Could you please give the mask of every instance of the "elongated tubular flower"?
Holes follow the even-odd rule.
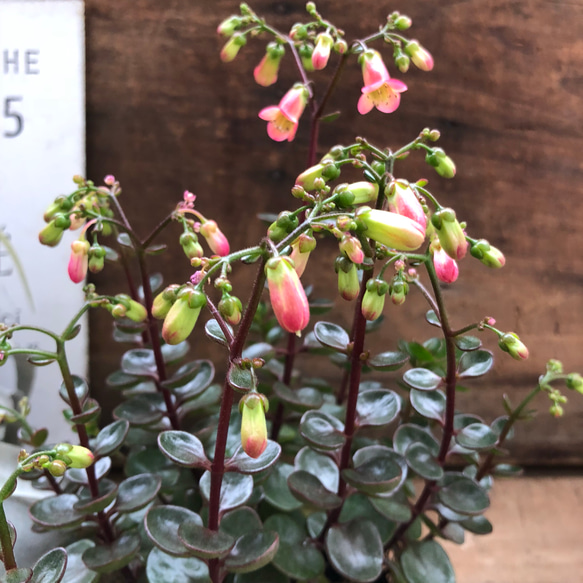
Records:
[[[295,270],[299,277],[302,276],[308,261],[310,254],[316,247],[316,240],[311,234],[305,233],[301,233],[298,237],[291,245],[292,249],[290,256],[294,264]]]
[[[265,413],[268,409],[268,402],[264,395],[255,392],[251,392],[244,396],[240,401],[239,408],[242,414],[241,427],[241,441],[243,449],[247,455],[253,458],[259,458],[267,446],[267,433]]]
[[[372,209],[369,207],[361,207],[356,214],[357,217],[367,228],[364,234],[376,241],[391,248],[402,251],[412,251],[418,249],[423,243],[425,239],[425,230],[416,222],[408,217],[387,211]]]
[[[468,245],[465,235],[461,226],[456,217],[455,211],[449,207],[436,211],[432,217],[431,221],[436,231],[442,248],[452,259],[459,260],[465,256]]]
[[[187,288],[179,292],[177,300],[173,304],[165,317],[162,329],[162,335],[166,343],[174,345],[183,341],[189,336],[193,329],[199,316],[201,309],[206,303],[206,296],[201,292],[191,288]]]
[[[284,47],[278,43],[272,43],[274,42],[268,44],[265,55],[260,62],[254,69],[254,80],[260,85],[266,87],[272,85],[277,81],[279,68],[282,59],[285,53]]]
[[[293,263],[289,257],[278,256],[270,259],[267,263],[265,268],[272,307],[279,324],[288,332],[297,333],[304,329],[308,324],[310,316],[308,301],[304,289],[296,272]]]
[[[312,65],[315,70],[321,70],[325,68],[328,62],[334,41],[331,35],[327,33],[322,33],[317,36],[314,50],[312,54]]]
[[[379,52],[374,50],[367,50],[361,58],[364,86],[357,106],[359,113],[365,114],[371,111],[375,107],[380,111],[386,113],[394,112],[398,107],[400,103],[400,94],[408,89],[402,81],[391,78]]]
[[[230,249],[229,243],[226,237],[219,228],[216,222],[212,220],[206,220],[200,227],[200,234],[202,234],[214,254],[221,256],[229,255]]]
[[[293,86],[284,96],[281,100],[278,106],[270,106],[263,109],[258,114],[260,118],[268,122],[267,127],[267,132],[270,138],[276,141],[293,141],[296,134],[300,118],[305,108],[308,97],[308,92],[305,86],[298,83]]]
[[[84,239],[74,241],[71,245],[72,252],[71,253],[68,265],[68,273],[71,280],[75,283],[81,283],[86,277],[88,266],[88,255],[90,247],[89,242]]]
[[[459,273],[459,268],[456,261],[453,259],[438,245],[433,252],[433,261],[436,274],[439,280],[445,283],[452,283],[457,280]]]
[[[408,182],[403,180],[392,181],[385,190],[390,211],[394,212],[400,215],[408,217],[416,222],[425,230],[427,225],[427,219],[422,206],[413,190]]]
[[[501,251],[495,247],[491,246],[488,241],[481,239],[471,245],[470,250],[471,255],[479,259],[482,263],[491,268],[502,268],[505,264],[505,257]]]

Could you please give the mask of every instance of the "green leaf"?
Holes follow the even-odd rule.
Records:
[[[376,370],[385,371],[393,371],[398,369],[402,366],[409,360],[409,356],[405,353],[401,352],[395,352],[388,351],[379,354],[367,360],[367,365]]]
[[[365,520],[354,520],[343,524],[332,526],[327,533],[325,543],[327,553],[333,567],[338,573],[352,581],[363,583],[373,582],[379,577],[382,571],[383,553],[383,545],[378,531],[372,522]]]
[[[478,450],[489,449],[495,446],[498,440],[498,435],[487,425],[479,423],[472,423],[464,428],[456,434],[455,439],[458,444],[468,449],[474,449]]]
[[[280,456],[281,452],[281,446],[276,441],[268,440],[266,448],[258,458],[252,458],[245,453],[241,447],[237,451],[225,464],[227,471],[232,471],[244,474],[253,474],[261,472],[269,468],[276,463]]]
[[[111,468],[111,457],[102,457],[93,464],[96,479],[99,480],[108,473]],[[67,470],[67,478],[71,481],[80,484],[88,485],[88,479],[86,469],[71,468]]]
[[[146,568],[146,574],[148,583],[211,583],[207,565],[199,559],[191,557],[187,558],[180,558],[166,554],[158,548],[154,548],[150,552],[147,559]]]
[[[499,437],[506,425],[509,419],[509,416],[501,416],[494,420],[491,425],[491,428],[496,434]],[[514,435],[514,427],[511,427],[510,431],[506,434],[505,440],[513,439]]]
[[[76,375],[72,375],[73,383],[74,387],[74,391],[77,397],[81,404],[85,401],[89,393],[89,389],[86,380]],[[63,382],[60,387],[59,394],[63,401],[69,405],[71,405],[69,398],[67,389],[65,383]]]
[[[218,343],[224,346],[229,346],[226,338],[218,323],[215,319],[211,319],[206,322],[205,327],[205,332],[208,337]],[[229,327],[231,331],[233,330]]]
[[[162,396],[159,392],[152,394],[143,394],[129,399],[123,402],[114,409],[113,416],[118,419],[124,419],[130,423],[130,425],[140,427],[151,425],[161,420],[165,413],[165,404]]]
[[[65,574],[63,579],[63,583],[96,583],[99,578],[99,574],[87,568],[82,560],[83,553],[89,548],[95,546],[94,542],[88,539],[82,539],[67,546],[65,549],[67,553],[67,562]]]
[[[246,475],[232,472],[226,472],[223,477],[220,493],[219,504],[220,512],[224,512],[235,508],[241,506],[247,502],[253,493],[253,479],[250,475]],[[208,502],[210,495],[211,475],[209,471],[206,471],[201,478],[199,484],[200,492],[204,499]]]
[[[313,543],[300,543],[292,544],[282,542],[280,537],[280,544],[279,549],[274,558],[272,564],[280,571],[292,579],[304,581],[318,579],[325,571],[326,563],[322,554]],[[263,583],[265,579],[259,577],[255,580]]]
[[[302,413],[311,409],[319,409],[322,405],[324,401],[321,393],[316,389],[309,387],[304,387],[297,390],[291,390],[288,386],[283,383],[276,381],[273,385],[273,389],[278,398],[290,406],[291,409]]]
[[[338,521],[340,523],[345,523],[354,520],[368,520],[372,522],[378,531],[383,543],[387,542],[394,533],[397,527],[396,522],[386,520],[386,518],[375,509],[371,502],[372,499],[361,493],[353,493],[345,499]]]
[[[240,392],[246,393],[255,388],[256,384],[255,378],[252,371],[243,367],[235,362],[231,362],[228,373],[228,381],[232,388]]]
[[[67,565],[67,554],[64,548],[58,547],[49,551],[37,560],[33,568],[32,577],[28,583],[59,583],[62,579],[65,573]]]
[[[76,526],[83,522],[84,514],[78,512],[74,507],[75,503],[79,500],[75,494],[61,494],[56,496],[42,499],[32,505],[29,510],[30,516],[35,523],[46,528],[60,528]]]
[[[433,372],[425,368],[414,368],[405,372],[403,376],[404,381],[413,388],[425,391],[429,391],[437,389],[442,384],[443,380],[442,378]]]
[[[220,524],[220,530],[236,539],[251,530],[261,530],[263,526],[261,521],[256,511],[249,507],[243,506],[229,512],[222,517]],[[270,530],[274,530],[272,527]]]
[[[381,389],[374,389],[362,392],[358,395],[357,406],[358,422],[359,426],[380,426],[388,424],[396,418],[401,408],[401,401],[398,395],[392,391]]]
[[[346,331],[339,325],[328,322],[321,321],[316,323],[314,329],[314,333],[318,341],[323,345],[340,352],[345,352],[350,341],[350,339]]]
[[[493,471],[494,475],[498,476],[511,477],[515,477],[519,476],[523,474],[523,468],[514,465],[506,464],[499,464],[495,466]]]
[[[129,430],[129,421],[121,419],[121,420],[115,421],[102,429],[96,437],[93,449],[95,455],[99,457],[110,455],[119,449],[123,444]]]
[[[404,551],[401,556],[401,566],[408,583],[455,583],[455,575],[447,554],[437,542],[431,540],[410,544]]]
[[[128,513],[133,512],[142,508],[152,501],[156,497],[161,486],[161,477],[148,473],[146,474],[141,474],[130,477],[120,483],[115,507],[117,512],[122,513]]]
[[[82,556],[82,560],[88,568],[99,573],[109,573],[118,570],[127,565],[131,561],[138,551],[140,546],[140,539],[138,535],[134,534],[123,534],[120,538],[108,545],[102,545],[91,547],[85,550]]]
[[[419,442],[423,443],[428,448],[432,455],[437,456],[439,452],[439,445],[437,441],[430,432],[417,425],[411,424],[404,424],[399,426],[393,437],[393,447],[398,453],[404,456],[409,446],[414,443]]]
[[[206,528],[194,521],[188,521],[180,525],[178,531],[179,537],[194,556],[205,560],[225,557],[233,547],[235,543],[235,538],[222,531],[213,531]]]
[[[98,402],[95,399],[89,398],[82,404],[82,412],[77,415],[71,415],[68,420],[76,424],[86,424],[96,420],[99,416],[101,412],[101,408]]]
[[[320,480],[312,474],[303,470],[292,472],[288,478],[288,486],[293,495],[310,508],[329,510],[336,508],[342,504],[342,499],[334,493],[326,489]]]
[[[330,457],[316,452],[309,447],[303,447],[296,455],[294,462],[294,466],[296,470],[303,470],[308,472],[317,477],[328,491],[337,492],[339,483],[339,470],[337,465]]]
[[[342,446],[345,442],[344,427],[341,421],[323,412],[310,410],[306,412],[301,419],[299,428],[301,434],[308,442],[321,449],[328,450],[333,450]]]
[[[27,583],[30,581],[32,574],[32,569],[28,568],[16,568],[7,572],[0,576],[0,583]]]
[[[461,514],[472,515],[480,514],[488,508],[489,504],[489,498],[486,490],[470,478],[454,472],[445,475],[439,483],[439,488],[437,493],[437,497],[440,502],[452,510]]]
[[[464,352],[461,357],[459,362],[458,373],[459,377],[463,378],[472,377],[478,377],[487,373],[492,367],[494,363],[494,358],[491,352],[484,350],[476,350],[469,352]]]
[[[118,389],[123,389],[130,388],[136,385],[142,381],[142,378],[137,376],[127,374],[121,370],[117,370],[109,375],[106,379],[106,384],[110,387]]]
[[[168,344],[162,344],[161,349],[163,360],[165,364],[170,365],[174,364],[178,362],[189,352],[190,346],[187,341],[184,341],[174,345]]]
[[[449,522],[441,528],[441,536],[446,539],[451,541],[459,545],[463,544],[465,540],[465,533],[464,528],[457,523],[453,522]]]
[[[454,429],[456,432],[471,424],[476,423],[483,423],[483,420],[479,417],[475,415],[467,414],[456,414],[454,417]]]
[[[197,437],[184,431],[171,430],[162,432],[158,437],[158,445],[163,454],[175,463],[185,467],[193,468],[210,469],[211,464],[205,453],[203,445]]]
[[[183,365],[168,379],[160,383],[163,387],[171,390],[182,387],[194,379],[200,372],[202,362],[206,364],[214,371],[214,367],[210,361],[193,361]]]
[[[113,481],[106,479],[101,479],[98,484],[99,497],[93,497],[89,488],[83,488],[79,494],[79,499],[72,507],[81,514],[89,514],[99,512],[107,508],[116,497],[118,490],[118,485]]]
[[[133,452],[128,456],[125,466],[125,473],[128,477],[146,473],[151,473],[159,475],[162,479],[162,488],[165,489],[173,487],[180,477],[180,469],[161,453],[158,448],[147,448],[142,450]]]
[[[144,522],[145,532],[153,543],[161,550],[165,553],[177,557],[186,557],[190,556],[190,551],[184,544],[178,535],[178,530],[180,525],[188,521],[202,525],[202,521],[200,517],[192,511],[182,507],[169,505],[150,508],[146,516]]]
[[[420,391],[416,389],[411,389],[410,394],[411,406],[421,415],[426,418],[436,420],[444,424],[445,416],[446,398],[443,392],[439,390],[431,391]]]
[[[405,457],[410,468],[421,477],[430,480],[438,480],[442,478],[444,474],[443,468],[439,464],[428,448],[422,443],[414,443],[406,450]]]
[[[274,568],[271,563],[260,569],[249,573],[236,573],[233,579],[233,583],[290,583],[289,578],[279,571]]]
[[[292,511],[302,506],[301,502],[296,499],[289,490],[287,479],[294,470],[293,466],[283,463],[278,463],[266,481],[263,485],[265,498],[267,502],[276,508],[283,511],[288,512]]]
[[[406,522],[411,519],[412,515],[411,511],[411,507],[403,490],[400,490],[393,495],[385,498],[371,497],[370,501],[373,507],[383,516],[389,520],[401,523]]]
[[[197,411],[216,404],[220,401],[222,394],[222,387],[218,384],[211,384],[206,390],[199,395],[193,397],[190,395],[184,398],[184,400],[180,406],[180,412],[183,416],[192,411]]]
[[[473,336],[460,336],[453,339],[458,349],[462,351],[471,351],[479,349],[481,347],[482,343],[480,339]]]
[[[183,366],[180,370],[188,366],[188,371],[183,373],[186,378],[192,376],[189,381],[182,385],[178,385],[171,388],[172,392],[178,397],[180,402],[183,402],[199,395],[209,387],[214,377],[215,373],[214,365],[210,361],[204,360],[197,360]]]
[[[434,310],[428,310],[425,315],[425,317],[428,323],[439,328],[441,328],[441,323],[438,316],[437,315]]]
[[[138,348],[127,351],[122,357],[121,364],[122,371],[129,375],[140,376],[156,377],[157,371],[153,349]]]
[[[225,561],[225,567],[229,572],[240,573],[247,573],[255,571],[269,563],[273,558],[278,550],[279,542],[278,535],[272,531],[254,531],[246,534],[239,538],[231,552]]]
[[[264,342],[258,342],[247,347],[243,350],[242,355],[242,359],[248,359],[261,358],[265,360],[265,361],[269,360],[275,356],[275,348],[271,344]]]
[[[461,526],[470,532],[477,535],[485,535],[489,534],[493,531],[493,527],[489,520],[482,515],[478,515],[467,518],[460,522]]]

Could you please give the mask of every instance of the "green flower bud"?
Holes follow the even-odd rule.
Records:
[[[241,398],[239,405],[240,412],[242,413],[241,428],[241,441],[243,449],[247,455],[253,458],[258,458],[263,452],[267,445],[267,432],[265,415],[269,406],[267,398],[263,395],[256,392],[251,392]]]
[[[63,461],[71,468],[83,469],[89,467],[94,461],[94,454],[88,449],[81,446],[62,443],[54,447],[57,454],[57,458]]]
[[[183,341],[189,336],[193,329],[199,316],[201,309],[206,303],[206,296],[200,291],[187,287],[180,292],[177,299],[168,312],[164,320],[162,331],[162,335],[166,343],[174,345]]]
[[[242,304],[239,298],[226,294],[225,294],[220,301],[218,305],[218,310],[228,323],[232,325],[238,325],[242,316]]]
[[[145,307],[140,303],[134,300],[125,294],[119,294],[115,296],[126,309],[124,316],[136,322],[143,322],[147,317],[147,311]]]
[[[58,245],[62,238],[64,229],[68,227],[63,228],[57,227],[56,224],[55,219],[53,219],[40,231],[39,236],[39,240],[41,244],[52,247]]]
[[[583,380],[582,376],[578,373],[570,373],[566,379],[566,384],[567,388],[574,390],[583,395]]]
[[[182,247],[185,254],[189,259],[198,258],[203,257],[204,253],[203,249],[198,240],[196,234],[190,231],[187,231],[182,233],[179,239],[179,242]]]
[[[529,354],[528,348],[520,340],[517,334],[510,332],[500,336],[499,341],[499,347],[505,352],[509,353],[515,360],[523,360],[528,358]]]
[[[159,293],[153,301],[152,310],[152,315],[158,319],[163,319],[165,318],[176,299],[176,295],[181,286],[176,284],[172,284]]]
[[[456,168],[454,163],[450,157],[446,155],[442,148],[434,148],[432,152],[426,154],[426,162],[435,168],[436,172],[441,176],[447,178],[453,178],[456,173]]]

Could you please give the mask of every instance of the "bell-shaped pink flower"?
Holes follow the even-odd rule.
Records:
[[[448,255],[437,242],[437,245],[432,245],[433,251],[433,261],[436,274],[439,280],[445,283],[452,283],[457,280],[459,273],[459,268],[457,262]]]
[[[267,132],[270,138],[276,141],[293,141],[296,133],[300,118],[305,108],[308,97],[308,92],[305,86],[301,84],[295,84],[283,97],[278,106],[270,106],[263,109],[259,112],[259,117],[268,122],[267,127]]]
[[[202,234],[213,253],[220,256],[225,256],[229,254],[230,250],[229,242],[226,237],[219,228],[216,222],[212,220],[206,220],[200,227],[200,234]]]
[[[394,112],[398,107],[400,103],[400,94],[408,89],[402,81],[391,78],[379,52],[374,50],[367,50],[361,58],[364,86],[357,106],[359,113],[365,114],[371,111],[375,107],[380,111],[386,113]]]
[[[259,458],[267,446],[267,432],[265,414],[268,409],[269,404],[267,398],[262,394],[255,392],[250,392],[241,398],[239,408],[242,414],[241,427],[241,442],[243,449],[247,455],[253,458]]]
[[[314,50],[312,54],[312,65],[315,70],[321,70],[325,68],[329,59],[331,50],[334,43],[333,37],[327,33],[322,33],[317,36]]]
[[[71,280],[75,283],[80,283],[85,279],[88,267],[88,257],[90,246],[89,242],[83,239],[74,241],[71,245],[72,252],[71,253],[68,266],[68,273]]]
[[[425,230],[427,225],[427,218],[420,202],[410,185],[406,180],[398,180],[392,182],[385,191],[387,198],[389,210],[400,215],[408,217],[416,222]]]
[[[357,212],[356,216],[366,227],[365,235],[382,244],[394,249],[402,251],[412,251],[418,249],[423,243],[425,239],[425,229],[415,221],[408,217],[387,211],[372,209],[369,207],[361,207]]]
[[[267,263],[265,268],[272,307],[280,326],[289,332],[298,333],[307,326],[310,316],[308,301],[304,289],[289,257],[278,256],[270,259]]]

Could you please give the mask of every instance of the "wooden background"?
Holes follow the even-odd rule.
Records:
[[[457,326],[492,315],[502,329],[516,331],[530,348],[531,359],[521,364],[500,353],[495,371],[462,398],[459,407],[479,411],[488,421],[501,414],[501,396],[506,391],[516,403],[534,384],[549,357],[561,358],[567,370],[583,369],[583,315],[582,192],[583,68],[583,3],[539,0],[459,0],[382,2],[369,0],[348,2],[318,1],[319,11],[346,30],[348,40],[370,34],[391,10],[398,9],[414,18],[412,33],[435,55],[434,72],[392,73],[410,86],[397,113],[359,115],[355,109],[362,83],[358,66],[352,62],[331,108],[342,107],[344,113],[336,123],[322,126],[320,152],[362,134],[380,146],[400,147],[428,125],[442,131],[441,145],[458,164],[456,180],[441,179],[417,156],[398,167],[398,175],[411,180],[426,176],[439,200],[454,207],[473,237],[485,237],[507,254],[507,268],[493,272],[469,257],[462,262],[460,280],[445,290]],[[276,144],[267,138],[258,110],[277,101],[297,78],[288,55],[277,85],[265,89],[253,83],[252,70],[263,54],[263,41],[249,42],[234,63],[223,64],[217,56],[223,42],[214,34],[218,21],[239,9],[235,0],[133,0],[86,0],[88,176],[96,181],[111,172],[122,182],[124,204],[138,231],[146,234],[176,203],[185,188],[197,193],[199,210],[217,220],[235,248],[257,243],[265,228],[254,217],[260,211],[274,212],[295,205],[288,192],[305,163],[308,125],[304,119],[294,143]],[[570,393],[566,416],[558,421],[545,414],[549,403],[540,397],[541,418],[520,428],[511,451],[528,464],[581,464],[583,460],[583,396]],[[419,298],[410,297],[400,309],[389,305],[384,314],[390,323],[382,336],[374,336],[375,352],[394,348],[399,337],[422,341],[435,333],[421,318],[427,308]],[[91,316],[92,336],[91,376],[97,391],[113,402],[116,398],[104,385],[104,377],[116,368],[117,356],[106,351],[112,323],[102,313]],[[252,7],[283,31],[304,17],[304,2],[256,0]],[[324,243],[304,278],[316,284],[316,296],[335,284],[333,245]],[[162,261],[169,282],[186,280],[190,271],[173,233],[165,238],[176,251]],[[122,291],[123,274],[110,268],[95,279],[103,293]],[[338,300],[338,320],[348,325],[352,308]],[[251,274],[235,272],[235,294]],[[195,354],[199,357],[210,354],[204,343],[195,341]],[[496,351],[494,336],[484,335],[485,345]],[[316,83],[330,72],[318,73]]]

